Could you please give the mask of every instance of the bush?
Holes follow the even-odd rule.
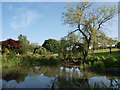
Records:
[[[20,64],[29,66],[33,65],[34,66],[43,65],[57,65],[59,61],[59,59],[57,57],[53,56],[45,57],[47,56],[36,55],[32,56],[28,55],[27,56],[23,56],[22,59],[22,63]]]
[[[104,61],[105,59],[104,55],[103,57],[102,55],[100,58],[100,61]]]
[[[101,58],[97,56],[95,56],[89,55],[87,59],[88,60],[97,61],[101,60]]]
[[[120,48],[120,42],[117,43],[117,48]]]
[[[109,56],[104,59],[106,60],[103,60],[103,62],[106,68],[110,68],[117,67],[117,62],[116,64],[117,60],[117,59],[111,56]]]
[[[2,61],[3,63],[8,61],[8,60],[6,56],[2,56]]]
[[[29,55],[25,54],[27,55],[18,56],[14,55],[3,55],[2,60],[3,66],[7,67],[12,66],[19,66],[17,65],[24,66],[32,66],[47,65],[57,65],[59,61],[59,58],[55,56],[50,56],[48,57],[44,56],[44,57],[38,54],[39,55],[31,55],[33,56]]]
[[[105,56],[107,57],[102,56],[98,57],[99,56],[93,56],[89,55],[87,59],[88,59],[89,63],[90,61],[92,65],[90,65],[90,68],[94,70],[100,70],[114,68],[120,68],[120,56],[115,57],[111,56]],[[97,61],[96,62],[96,63],[93,62]]]
[[[10,52],[8,48],[4,48],[4,52],[5,54],[9,54]]]
[[[117,68],[120,68],[120,55],[116,57],[115,60],[115,65],[113,65]]]
[[[41,65],[57,65],[59,61],[57,58],[52,57],[50,58],[43,58],[39,60]]]
[[[89,55],[87,59],[89,63],[90,61],[93,66],[94,62],[100,61],[101,59],[101,58],[97,56],[93,56]]]
[[[106,68],[119,68],[120,66],[119,67],[120,63],[119,57],[120,59],[119,55],[118,57],[108,56],[107,57],[101,56],[102,57],[94,56],[90,56],[92,55],[88,56],[88,58],[87,58],[90,63],[91,61],[92,66],[95,62],[101,62],[99,61],[103,62]]]
[[[90,69],[92,70],[99,71],[97,72],[101,71],[102,72],[105,68],[104,63],[102,62],[99,62],[95,63],[95,64],[90,66]]]
[[[20,65],[21,61],[19,57],[15,56],[14,57],[9,55],[4,56],[3,54],[2,59],[2,66],[8,67]]]

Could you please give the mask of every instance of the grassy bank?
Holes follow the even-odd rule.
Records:
[[[18,55],[11,54],[9,55],[3,55],[2,58],[2,67],[20,66],[32,66],[47,65],[55,65],[60,64],[61,59],[59,58],[58,54],[50,54],[46,55],[34,54]],[[104,49],[100,50],[95,50],[94,56],[93,57],[91,53],[89,53],[88,59],[87,57],[86,68],[91,70],[102,71],[106,69],[116,68],[120,68],[120,51],[117,49],[112,49],[112,53],[110,56],[109,51],[109,49]],[[76,63],[76,61],[77,60],[74,60],[72,61],[70,62],[71,67],[72,67],[77,64],[78,64],[78,62]],[[64,61],[63,60],[63,64],[67,65],[69,63]],[[82,67],[82,62],[81,64]],[[83,61],[79,61],[81,62]],[[75,61],[75,62],[73,62],[74,61]]]
[[[119,56],[120,52],[120,49],[114,48],[113,47],[112,52],[110,55],[110,50],[108,49],[103,49],[95,50],[94,53],[95,56],[104,56],[105,57],[109,55],[114,57]],[[89,53],[92,55],[92,52]]]

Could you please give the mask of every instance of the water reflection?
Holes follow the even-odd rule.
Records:
[[[5,72],[3,73],[3,77],[2,84],[3,88],[50,88],[54,87],[59,88],[85,88],[94,87],[98,85],[101,87],[106,86],[104,87],[109,87],[116,88],[120,87],[119,84],[120,84],[119,77],[111,77],[98,75],[94,73],[86,71],[83,71],[78,68],[72,68],[62,67],[58,66],[56,67],[40,66],[42,67],[25,68],[20,68],[15,70],[10,69],[10,71],[8,68],[7,72]],[[21,71],[23,72],[18,72]],[[11,76],[12,74],[12,78]],[[16,77],[17,75],[17,79]]]
[[[42,74],[38,76],[29,76],[25,77],[24,81],[17,83],[16,80],[11,80],[7,82],[3,80],[3,89],[4,87],[11,88],[43,88],[48,87],[48,88],[52,87],[51,84],[52,86],[51,81],[55,79],[55,77],[47,77]]]

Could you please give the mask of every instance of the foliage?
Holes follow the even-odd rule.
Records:
[[[15,57],[15,55],[13,54],[11,54],[9,55],[4,56],[3,54],[2,59],[2,66],[4,67],[8,67],[20,65],[21,62],[19,57]]]
[[[6,53],[7,54],[9,53],[9,51],[16,51],[17,54],[19,50],[21,48],[21,42],[20,41],[17,41],[12,39],[8,39],[6,41],[2,41],[2,53]],[[7,50],[7,49],[9,49]],[[10,50],[8,51],[8,50]]]
[[[59,61],[60,60],[54,57],[49,57],[51,58],[47,58],[41,59],[41,64],[44,65],[57,65]]]
[[[47,41],[46,39],[42,46],[45,48],[49,51],[53,53],[58,53],[59,51],[60,44],[59,41],[58,41],[54,39],[48,39]]]
[[[101,58],[97,56],[93,56],[89,55],[87,58],[87,61],[91,63],[93,66],[94,62],[101,61]]]
[[[99,39],[98,37],[99,49],[101,49],[99,48],[103,49],[108,47],[109,45],[109,48],[112,48],[112,45],[115,45],[117,41],[118,40],[115,40],[105,35],[105,33],[101,32],[98,34]]]
[[[25,65],[29,65],[27,66],[34,65],[32,66],[36,65],[34,66],[41,65],[57,65],[59,61],[58,57],[57,59],[56,56],[44,56],[36,55],[32,56],[28,55],[26,57],[26,55],[22,57],[22,64]]]
[[[91,64],[90,67],[89,65],[90,69],[95,70],[102,70],[116,68],[120,68],[119,64],[120,66],[120,59],[119,58],[120,56],[112,57],[114,56],[108,56],[110,55],[106,56],[90,56],[92,55],[88,56],[88,61],[92,63]],[[95,62],[95,63],[94,64],[94,62]]]
[[[113,44],[115,44],[115,40],[111,39],[113,38],[108,38],[108,43],[106,43],[110,46],[108,47],[112,47]]]
[[[50,52],[46,50],[47,49],[41,46],[36,46],[38,47],[34,48],[33,54],[35,54],[46,55],[50,53]]]
[[[117,48],[120,48],[120,42],[117,43]]]
[[[98,62],[93,65],[90,65],[90,70],[94,70],[93,71],[95,70],[97,72],[103,72],[101,71],[105,70],[105,66],[103,62]]]
[[[40,55],[44,55],[50,53],[45,49],[47,48],[45,48],[41,46],[40,45],[38,52]]]
[[[30,43],[29,47],[29,51],[34,54],[35,53],[37,52],[34,51],[36,47],[37,48],[39,49],[40,45],[37,43]]]
[[[98,61],[102,60],[101,59],[100,57],[96,56],[89,55],[87,58],[87,60]]]
[[[10,55],[3,55],[2,60],[3,67],[19,66],[32,66],[47,65],[57,65],[58,64],[60,59],[55,55],[51,55],[47,56],[46,54],[46,56],[42,56],[38,54],[39,55],[36,54],[32,56],[30,55],[25,54],[27,55],[21,55],[17,56],[13,54]]]
[[[92,48],[94,51],[97,47],[98,49],[98,37],[97,36],[98,32],[96,28],[93,28],[93,30],[91,34],[91,42]]]
[[[11,53],[10,52],[7,47],[6,49],[5,47],[4,52],[7,54]]]
[[[119,68],[120,68],[120,56],[118,56],[116,57],[117,61],[115,61],[116,63],[116,67]]]
[[[109,56],[104,59],[106,60],[103,60],[104,64],[106,68],[110,68],[117,67],[117,61],[120,61],[115,58],[111,56]]]
[[[18,36],[19,41],[22,43],[22,46],[19,53],[24,54],[28,52],[29,50],[29,40],[28,42],[27,37],[21,34]]]
[[[105,33],[101,32],[99,32],[98,37],[99,49],[103,49],[107,48],[108,38]]]
[[[60,47],[61,45],[60,54],[59,52],[60,56],[61,56],[65,59],[70,58],[68,59],[73,59],[80,58],[83,51],[83,47],[82,49],[83,46],[80,42],[79,44],[79,39],[80,39],[79,35],[75,34],[71,34],[66,37],[61,39],[61,43]]]
[[[114,16],[117,12],[117,7],[113,6],[104,6],[106,5],[101,6],[95,10],[91,10],[93,9],[91,8],[93,4],[88,2],[82,2],[77,5],[75,5],[67,7],[67,8],[66,12],[63,12],[63,14],[62,18],[65,24],[67,24],[74,27],[76,29],[71,32],[72,33],[78,31],[79,31],[81,36],[83,40],[84,48],[83,46],[84,50],[84,62],[85,62],[88,55],[88,51],[92,41],[93,45],[94,44],[98,41],[93,38],[97,37],[98,33],[99,33],[101,28],[104,23],[108,21],[112,18],[114,17]]]

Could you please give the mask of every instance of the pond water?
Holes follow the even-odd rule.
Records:
[[[45,66],[41,66],[39,67],[21,67],[7,68],[3,68],[2,78],[1,80],[3,89],[4,88],[94,88],[99,87],[97,86],[104,88],[102,87],[115,88],[120,88],[120,77],[110,76],[102,75],[91,72],[90,71],[82,70],[78,68],[71,68],[60,66],[51,66],[53,67]]]

